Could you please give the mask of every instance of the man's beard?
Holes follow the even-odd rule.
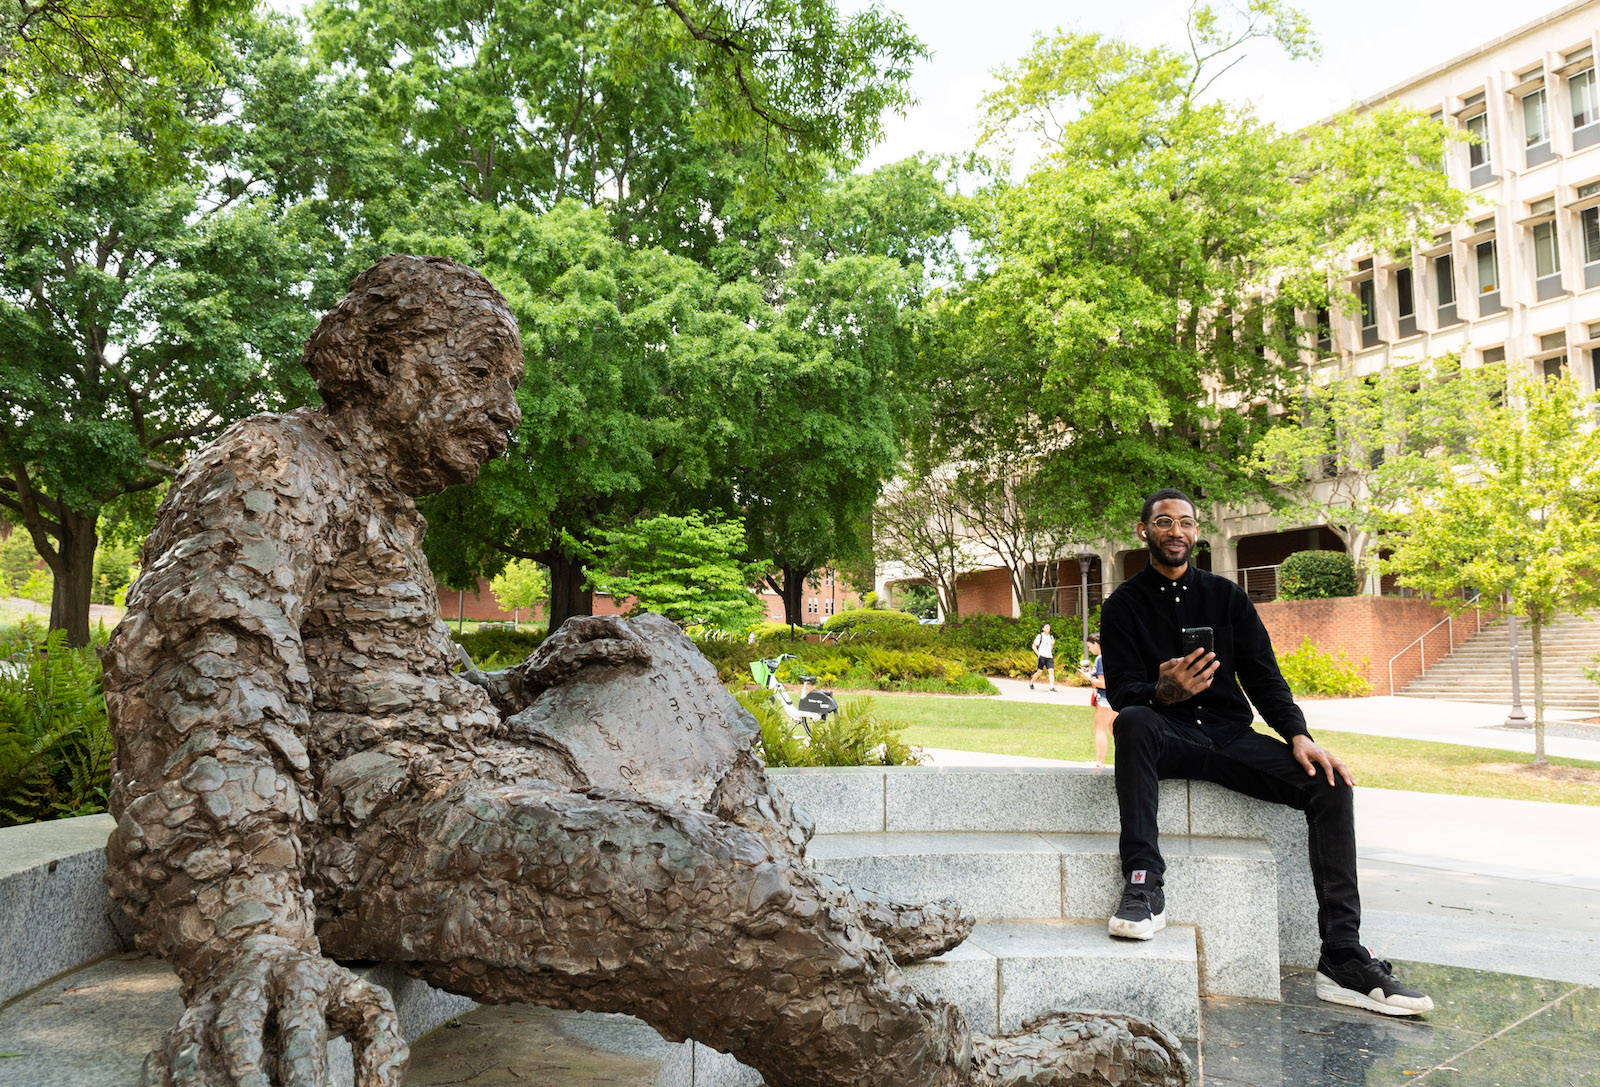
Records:
[[[1192,557],[1196,544],[1181,540],[1177,541],[1184,543],[1185,547],[1181,557],[1174,559],[1164,552],[1153,538],[1146,536],[1146,547],[1153,563],[1158,563],[1169,568],[1175,568],[1186,565]]]

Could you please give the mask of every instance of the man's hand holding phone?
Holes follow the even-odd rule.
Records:
[[[1162,704],[1173,704],[1196,696],[1209,688],[1220,665],[1215,653],[1203,647],[1197,647],[1184,656],[1170,659],[1160,665],[1156,683],[1155,700]]]

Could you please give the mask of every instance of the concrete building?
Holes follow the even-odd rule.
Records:
[[[1397,102],[1426,112],[1481,141],[1451,143],[1443,166],[1452,182],[1469,196],[1469,211],[1463,222],[1441,225],[1428,244],[1397,260],[1382,254],[1355,255],[1348,283],[1361,305],[1353,312],[1328,314],[1329,337],[1307,347],[1302,361],[1308,371],[1364,375],[1395,365],[1458,352],[1466,366],[1509,359],[1531,374],[1571,373],[1586,393],[1600,386],[1600,88],[1594,63],[1600,48],[1600,0],[1580,0],[1551,12],[1364,100],[1358,110]],[[1196,556],[1198,566],[1237,579],[1258,601],[1275,598],[1277,566],[1293,551],[1345,548],[1325,525],[1288,524],[1261,508],[1211,508],[1213,527]],[[1127,541],[1105,541],[1090,553],[1088,606],[1145,565],[1144,550],[1133,548],[1131,525]],[[959,586],[962,611],[1019,612],[1020,604],[998,555],[990,567],[977,569]],[[1080,567],[1075,555],[1058,559],[1054,589],[1038,590],[1037,598],[1059,614],[1080,614]],[[905,577],[905,570],[888,569],[878,589]]]

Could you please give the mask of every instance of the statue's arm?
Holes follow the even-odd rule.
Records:
[[[296,479],[252,478],[251,465],[227,463],[184,479],[168,502],[147,550],[145,571],[130,593],[128,615],[106,650],[106,688],[118,749],[111,808],[118,821],[108,847],[108,882],[138,930],[140,943],[175,965],[189,1011],[152,1060],[152,1082],[187,1082],[184,1066],[197,1061],[208,1082],[244,1082],[276,1065],[280,1083],[321,1083],[327,1034],[349,1033],[362,1053],[363,1084],[397,1083],[406,1054],[386,995],[322,957],[314,926],[314,905],[303,881],[307,852],[301,829],[317,815],[306,742],[312,691],[300,635],[302,612],[315,590],[317,538],[328,520]],[[276,1037],[276,1053],[264,1052],[268,1036]]]

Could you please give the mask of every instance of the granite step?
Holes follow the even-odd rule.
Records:
[[[769,775],[787,797],[816,820],[813,854],[820,864],[828,851],[843,848],[822,844],[828,836],[871,833],[1104,834],[1099,898],[1081,906],[1070,901],[1056,917],[1104,918],[1119,891],[1113,841],[1119,825],[1112,775],[1078,767],[1027,767],[1007,768],[863,767],[769,770]],[[1188,839],[1246,840],[1264,845],[1267,851],[1217,860],[1218,871],[1271,858],[1276,874],[1276,895],[1235,915],[1247,933],[1237,942],[1248,948],[1271,949],[1281,965],[1314,966],[1320,950],[1304,817],[1292,810],[1246,797],[1209,782],[1162,781],[1157,825],[1165,848]],[[1203,893],[1185,893],[1176,871],[1168,877],[1172,904],[1216,897],[1225,902],[1234,890],[1225,880],[1206,881]],[[922,899],[961,896],[949,888],[947,872],[939,885],[926,881],[899,896]],[[1208,925],[1201,923],[1201,943],[1213,971],[1225,957],[1221,943],[1213,953]],[[1184,864],[1181,849],[1171,853],[1168,863]],[[840,877],[873,886],[858,874],[844,875]],[[1265,992],[1267,967],[1257,969]],[[980,884],[966,889],[981,896],[985,891]],[[1034,857],[1018,863],[1049,864]],[[890,866],[910,863],[892,859]]]
[[[1199,951],[1194,925],[1170,925],[1148,941],[1114,940],[1107,935],[1103,921],[980,921],[965,945],[932,960],[907,966],[903,973],[922,993],[958,1005],[974,1029],[989,1033],[1009,1033],[1039,1014],[1065,1009],[1108,1009],[1147,1017],[1184,1038],[1195,1038],[1199,1024]]]
[[[943,955],[903,968],[905,979],[927,996],[957,1005],[973,1030],[983,1033],[1010,1033],[1035,1016],[1056,1010],[1111,1010],[1147,1017],[1188,1041],[1198,1037],[1200,1021],[1197,939],[1193,926],[1170,925],[1149,941],[1111,940],[1102,922],[1045,921],[981,921],[965,944]],[[665,1061],[656,1087],[763,1087],[763,1077],[731,1056],[688,1041]]]
[[[1078,920],[1099,926],[1101,942],[1110,942],[1103,926],[1119,902],[1123,884],[1115,835],[1101,833],[961,832],[865,833],[816,836],[807,851],[812,863],[843,880],[912,903],[953,897],[972,915],[983,920]],[[1273,1000],[1280,999],[1276,917],[1278,881],[1273,853],[1264,842],[1247,839],[1170,835],[1164,838],[1168,921],[1197,927],[1200,934],[1199,992]]]

